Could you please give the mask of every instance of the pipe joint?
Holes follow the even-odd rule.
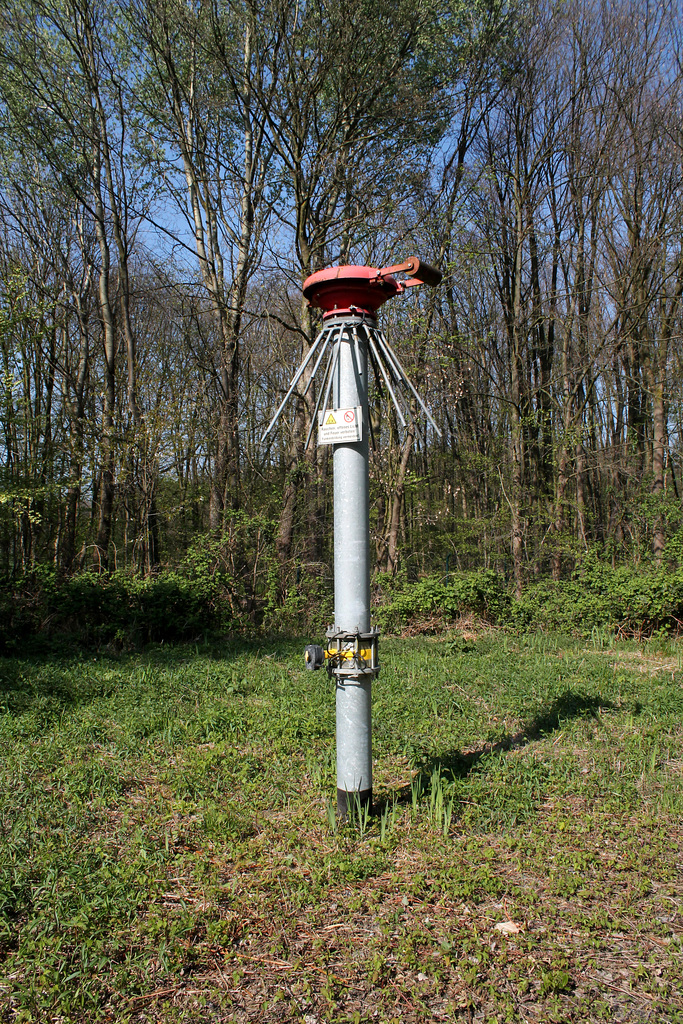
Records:
[[[378,640],[380,631],[376,627],[367,632],[349,632],[329,627],[326,633],[327,644],[324,653],[328,674],[340,681],[351,683],[355,679],[378,676],[380,669],[378,654]]]

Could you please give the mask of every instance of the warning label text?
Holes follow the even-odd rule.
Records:
[[[318,444],[356,443],[362,439],[362,407],[328,410],[319,414]]]

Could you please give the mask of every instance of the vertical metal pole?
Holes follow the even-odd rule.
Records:
[[[362,407],[362,441],[335,445],[333,453],[334,497],[334,555],[335,631],[358,634],[370,631],[370,574],[368,432],[367,336],[363,327],[357,330],[357,345],[352,330],[364,323],[363,318],[350,317],[345,322],[334,382],[334,408]],[[357,801],[362,807],[372,802],[371,691],[372,675],[336,674],[337,807],[339,815],[346,816],[350,802]]]

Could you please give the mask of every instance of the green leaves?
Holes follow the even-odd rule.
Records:
[[[405,624],[435,617],[440,629],[458,617],[473,613],[497,624],[527,630],[559,631],[588,638],[606,629],[607,634],[642,638],[676,631],[683,616],[683,568],[658,567],[652,564],[614,567],[591,552],[578,566],[571,579],[562,581],[543,580],[528,584],[520,599],[513,598],[502,576],[491,570],[475,572],[450,572],[448,579],[443,575],[431,575],[391,593],[385,604],[377,610],[378,620],[388,629],[400,630]]]
[[[499,621],[505,618],[511,602],[503,578],[492,570],[451,573],[448,579],[441,575],[432,575],[406,587],[404,591],[392,597],[388,604],[378,610],[378,619],[387,625],[396,628],[398,623],[414,618],[436,615],[442,616],[444,620],[452,620],[461,615],[473,613]]]

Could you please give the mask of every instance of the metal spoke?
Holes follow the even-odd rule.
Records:
[[[323,376],[316,403],[315,408],[304,447],[304,451],[307,451],[316,422],[325,385],[330,369],[334,352],[334,347],[326,345],[325,350],[329,348],[328,361]]]
[[[386,362],[387,368],[397,387],[403,387],[405,382],[402,375],[398,367],[396,359],[393,351],[379,329],[372,332],[377,345],[381,347],[384,361]]]
[[[356,326],[354,324],[352,332],[354,344],[352,348],[352,363],[357,387],[360,394],[362,390],[360,368],[361,363],[360,354],[360,341],[358,337]]]
[[[331,328],[326,331],[327,336],[325,340],[321,345],[319,354],[303,393],[303,397],[305,397],[317,372],[318,369],[327,348],[327,343],[331,334]]]
[[[377,338],[383,351],[387,352],[393,359],[401,374],[402,380],[409,389],[419,404],[428,420],[437,433],[439,437],[443,437],[441,431],[437,425],[430,411],[421,398],[407,375],[394,351],[390,347],[384,338],[381,332],[377,331]]]
[[[339,328],[338,336],[334,351],[333,362],[327,384],[322,409],[323,418],[327,410],[327,406],[329,395],[334,379],[336,369],[341,351],[342,339],[344,328],[343,323]]]
[[[401,424],[405,429],[406,422],[401,410],[399,403],[389,380],[389,376],[383,364],[376,347],[374,339],[371,333],[369,339],[370,350],[374,360],[381,373]]]
[[[284,407],[306,368],[313,355],[327,332],[323,329],[319,334],[298,369],[285,396],[272,419],[268,427],[261,438],[261,444],[274,427]]]

